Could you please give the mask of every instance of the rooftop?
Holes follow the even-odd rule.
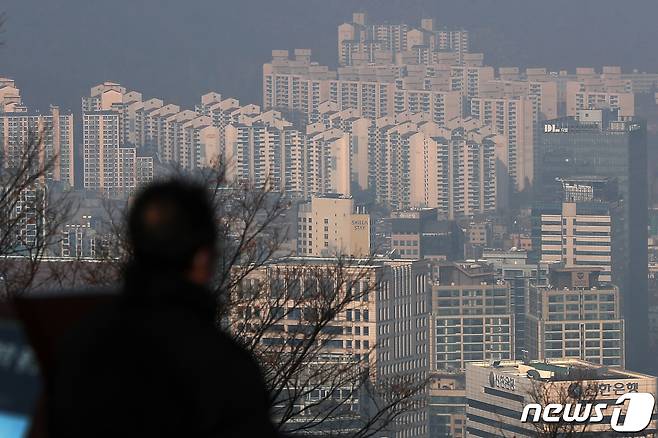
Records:
[[[468,365],[481,368],[489,368],[496,373],[519,377],[528,377],[537,380],[549,381],[590,380],[616,380],[621,379],[656,378],[650,375],[622,369],[613,369],[600,365],[577,359],[558,359],[543,362],[535,361],[526,362],[520,361],[512,361],[474,362]]]

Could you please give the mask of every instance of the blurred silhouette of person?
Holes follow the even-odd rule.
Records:
[[[150,185],[137,196],[129,214],[127,230],[133,258],[127,268],[122,292],[113,304],[96,311],[73,329],[59,345],[55,369],[49,386],[48,421],[50,434],[52,438],[67,437],[263,437],[278,436],[269,416],[269,398],[259,367],[251,356],[226,334],[216,328],[217,301],[208,286],[213,278],[217,243],[217,232],[213,206],[204,188],[187,182],[173,180]]]

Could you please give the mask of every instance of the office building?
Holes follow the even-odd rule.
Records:
[[[309,202],[299,205],[297,228],[297,253],[301,256],[328,256],[367,257],[371,255],[370,234],[370,216],[366,213],[364,208],[355,206],[354,200],[350,197],[338,196],[314,197]]]
[[[568,117],[545,122],[538,139],[535,164],[536,174],[535,192],[545,199],[562,197],[561,178],[589,176],[605,177],[616,182],[621,203],[621,226],[616,239],[626,247],[619,250],[624,256],[618,258],[619,264],[614,261],[612,280],[620,289],[626,326],[627,344],[627,366],[641,369],[646,360],[648,324],[647,283],[647,179],[646,164],[647,154],[646,123],[640,119],[619,117],[613,112],[598,110],[578,111],[576,117]],[[613,243],[613,252],[618,251]]]
[[[431,295],[430,335],[435,336],[433,349],[430,353],[430,362],[432,370],[464,370],[467,362],[486,360],[508,360],[514,358],[514,319],[509,286],[503,282],[496,280],[489,266],[467,262],[440,265],[438,279],[432,283]]]
[[[461,438],[465,437],[466,431],[466,389],[465,374],[461,372],[434,372],[430,375],[429,388],[429,430],[428,436],[431,438],[447,437],[456,438]]]
[[[527,298],[531,286],[538,286],[545,285],[548,281],[548,265],[541,263],[529,263],[527,251],[518,249],[506,250],[484,249],[480,258],[484,262],[491,264],[495,274],[495,279],[506,283],[510,289],[511,304],[514,316],[515,357],[523,359],[526,348],[526,312]]]
[[[381,378],[381,384],[386,384],[386,380],[403,376],[419,383],[428,377],[428,362],[422,354],[427,352],[427,337],[419,335],[427,330],[427,319],[420,313],[426,310],[427,278],[427,266],[420,262],[380,258],[364,259],[351,259],[342,265],[334,258],[294,257],[271,262],[251,272],[241,283],[240,290],[266,290],[258,304],[261,310],[274,305],[279,313],[275,324],[263,333],[259,342],[265,350],[286,352],[286,348],[294,348],[302,326],[307,324],[308,307],[314,312],[317,302],[309,298],[315,291],[324,296],[332,295],[334,290],[340,294],[351,293],[354,299],[348,302],[318,336],[323,346],[316,360],[332,357],[334,364],[347,360],[354,361],[355,366],[369,365],[369,378],[374,382]],[[403,413],[395,422],[395,436],[404,437],[427,436],[427,411],[414,409]],[[249,319],[250,325],[245,325],[250,306],[255,305],[254,301],[248,301],[242,306],[236,306],[229,318],[233,330],[258,330],[257,320]],[[300,397],[297,404],[300,408],[318,402],[316,391],[332,386],[332,382],[320,382],[316,387],[296,388],[306,396]],[[345,403],[352,413],[357,413],[367,400],[362,400],[353,390],[335,395],[349,398]],[[421,397],[427,396],[424,388],[412,401],[419,409]],[[327,403],[333,403],[330,396]]]
[[[598,270],[588,268],[567,268],[551,266],[548,285],[531,285],[529,291],[526,337],[526,347],[530,359],[537,360],[567,358],[575,358],[598,364],[614,367],[624,367],[625,342],[624,337],[624,322],[621,316],[619,289],[610,283],[601,281]]]
[[[390,248],[403,259],[421,259],[454,261],[463,259],[464,253],[464,233],[455,221],[438,220],[438,210],[434,208],[419,208],[417,209],[392,212],[388,220],[390,224],[390,235],[391,243]]]
[[[656,397],[656,377],[621,369],[616,369],[575,359],[561,359],[542,362],[505,361],[469,363],[466,370],[467,426],[467,437],[512,436],[533,437],[565,433],[579,435],[584,432],[604,436],[612,433],[610,422],[615,400],[622,395],[633,392],[649,393]],[[597,423],[586,423],[574,426],[575,430],[543,425],[539,422],[521,422],[524,407],[529,404],[540,404],[543,408],[549,403],[570,403],[581,394],[585,394],[585,403],[606,403],[607,407],[603,411],[604,421]],[[656,433],[656,420],[653,416],[649,425],[639,436],[650,437]],[[534,419],[536,409],[531,409],[527,418]],[[627,403],[622,409],[622,418],[628,407]]]
[[[600,270],[601,281],[610,282],[613,276],[613,228],[612,218],[609,206],[603,203],[585,202],[565,202],[552,208],[548,206],[536,208],[535,213],[542,229],[537,231],[539,235],[536,239],[539,243],[540,262],[549,264],[554,263],[563,263],[565,267],[590,267]]]

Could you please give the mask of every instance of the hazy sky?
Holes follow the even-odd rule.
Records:
[[[439,23],[464,26],[472,31],[472,47],[484,53],[486,62],[493,65],[547,66],[553,69],[622,64],[625,68],[658,71],[658,0],[461,0],[443,1],[387,0],[191,0],[185,1],[163,0],[6,0],[0,6],[9,15],[4,35],[5,47],[0,50],[0,75],[16,79],[28,106],[45,108],[50,102],[79,111],[80,98],[92,85],[107,80],[119,81],[129,89],[141,90],[146,97],[157,97],[191,107],[202,93],[212,90],[250,102],[260,102],[261,65],[270,59],[271,49],[312,48],[315,54],[314,60],[334,66],[336,61],[336,26],[350,19],[353,10],[366,10],[375,20],[404,21],[415,26],[421,15],[435,17]]]

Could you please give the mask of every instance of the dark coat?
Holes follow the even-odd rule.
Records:
[[[78,325],[61,343],[49,391],[48,423],[52,438],[155,437],[272,437],[277,435],[269,417],[269,400],[260,370],[251,355],[215,326],[216,305],[210,293],[204,289],[185,282],[162,277],[158,282],[129,281],[124,292],[111,306],[99,310]]]

